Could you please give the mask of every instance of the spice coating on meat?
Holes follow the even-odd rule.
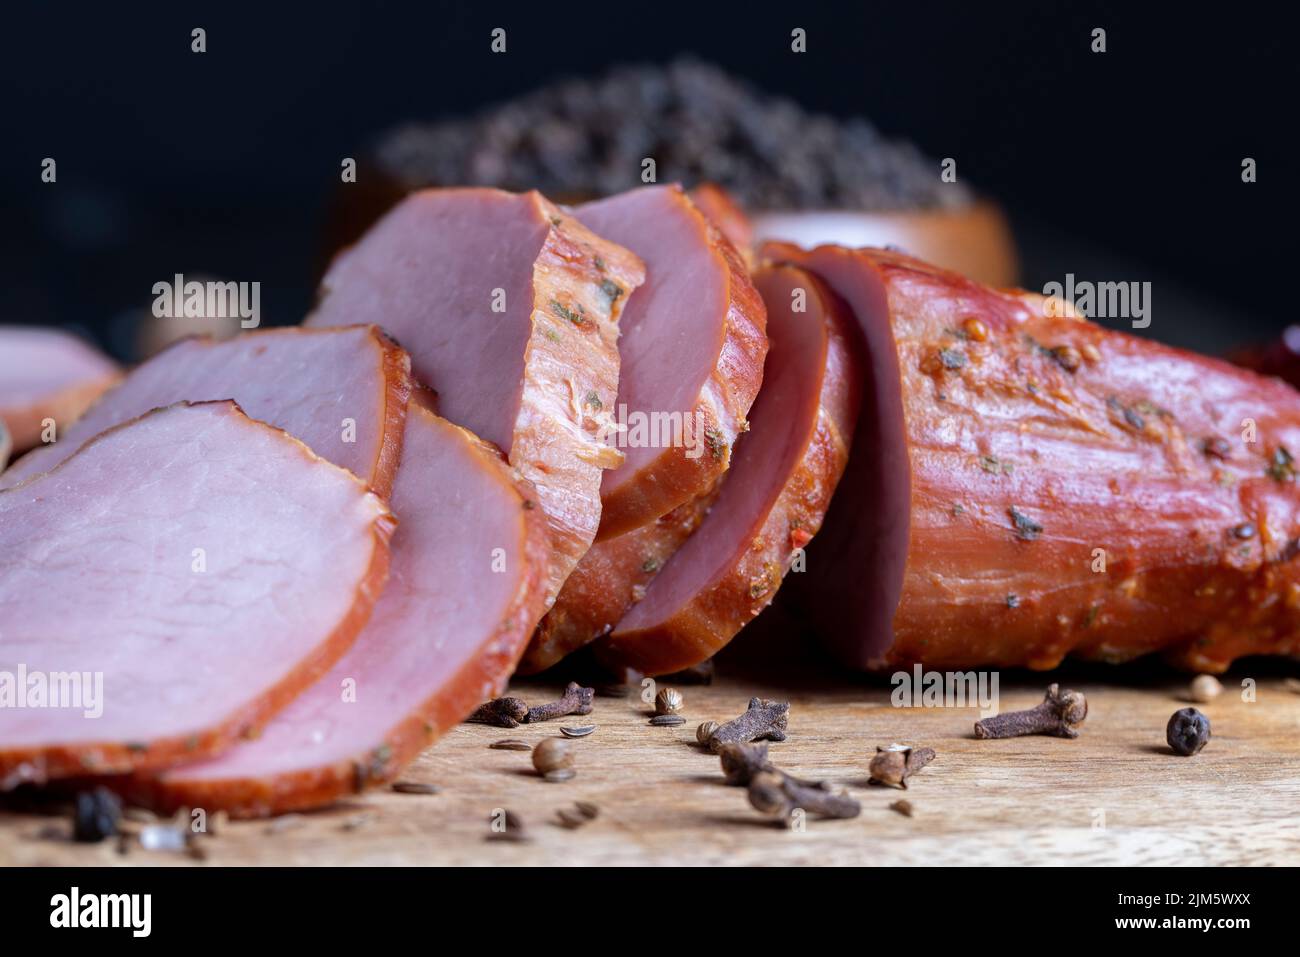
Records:
[[[786,244],[768,244],[766,256],[801,264],[821,275],[852,304],[869,353],[867,409],[859,430],[849,467],[803,581],[810,611],[841,658],[858,667],[890,668],[918,662],[930,667],[1008,666],[1055,667],[1067,653],[1115,663],[1160,650],[1188,669],[1221,671],[1240,655],[1300,651],[1300,502],[1292,456],[1300,446],[1300,395],[1281,382],[1081,320],[1063,303],[1030,293],[996,291],[894,252],[823,247],[807,252]]]

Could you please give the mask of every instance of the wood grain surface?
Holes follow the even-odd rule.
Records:
[[[1300,697],[1286,682],[1295,665],[1273,662],[1246,663],[1224,678],[1225,694],[1202,708],[1213,722],[1213,739],[1191,759],[1175,756],[1164,743],[1164,728],[1186,687],[1186,677],[1157,665],[1123,668],[1074,668],[1050,676],[1022,673],[1000,675],[1002,709],[1034,705],[1053,678],[1087,693],[1091,710],[1078,740],[1037,737],[987,742],[973,738],[974,709],[892,707],[888,679],[854,678],[815,662],[781,662],[758,645],[759,654],[723,662],[712,686],[683,686],[685,725],[652,728],[637,688],[624,697],[598,697],[593,715],[507,729],[464,724],[425,752],[404,777],[440,787],[433,796],[372,791],[333,808],[273,822],[232,822],[197,841],[207,854],[202,863],[181,853],[119,852],[115,841],[83,846],[68,841],[69,815],[0,811],[0,864],[355,865],[792,865],[1125,865],[1259,865],[1300,863]],[[724,786],[717,759],[693,743],[698,722],[734,717],[753,695],[790,700],[789,740],[770,746],[775,763],[794,774],[831,781],[862,801],[861,817],[844,821],[809,820],[803,833],[786,830],[750,809],[744,789]],[[577,777],[565,783],[546,783],[533,772],[528,752],[493,750],[487,745],[508,736],[536,743],[569,724],[597,724],[596,732],[578,741]],[[867,784],[867,766],[876,746],[897,742],[934,747],[939,755],[904,791]],[[557,812],[580,800],[594,803],[601,811],[595,820],[573,831],[557,824]],[[496,809],[508,809],[524,822],[524,840],[492,838],[489,820]],[[541,680],[511,689],[532,703],[558,696],[560,681]],[[901,797],[913,803],[911,819],[888,808]],[[1242,700],[1242,680],[1255,681],[1255,701]]]

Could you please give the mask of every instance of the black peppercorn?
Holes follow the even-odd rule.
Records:
[[[1172,715],[1167,725],[1166,738],[1169,745],[1178,755],[1188,756],[1195,754],[1203,748],[1211,736],[1210,720],[1196,708],[1182,708]]]
[[[103,787],[96,787],[95,790],[77,793],[74,820],[74,839],[79,842],[95,843],[117,834],[121,808],[120,800],[114,793]]]

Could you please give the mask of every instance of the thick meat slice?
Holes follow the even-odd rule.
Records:
[[[528,675],[545,670],[602,635],[608,634],[634,604],[643,597],[651,581],[700,524],[716,498],[716,488],[649,523],[610,540],[595,542],[566,582],[557,601],[540,624],[518,669]]]
[[[741,254],[748,259],[754,242],[753,228],[741,207],[734,198],[720,186],[706,182],[694,187],[689,194],[692,201],[717,227]]]
[[[861,375],[852,320],[844,304],[821,282],[803,270],[771,266],[756,273],[755,282],[767,306],[770,340],[763,388],[750,414],[752,430],[739,441],[732,469],[709,515],[648,587],[644,597],[594,649],[605,663],[653,675],[677,671],[710,658],[771,601],[799,552],[817,532],[848,458],[861,396]]]
[[[640,188],[573,210],[590,229],[629,248],[646,262],[646,282],[629,304],[622,323],[622,367],[616,419],[628,429],[619,436],[626,460],[604,476],[601,491],[603,511],[598,540],[608,540],[641,526],[708,491],[729,465],[733,443],[744,430],[748,411],[759,389],[767,346],[764,309],[738,252],[676,185]]]
[[[357,245],[339,255],[323,281],[322,302],[307,324],[320,327],[350,323],[361,317],[381,324],[410,351],[416,376],[438,393],[439,413],[502,449],[515,469],[536,487],[537,500],[550,524],[553,550],[548,589],[551,601],[594,537],[600,518],[600,471],[619,463],[621,457],[599,434],[619,385],[618,321],[629,295],[644,279],[642,262],[626,250],[602,239],[535,192],[517,195],[489,189],[453,189],[416,192],[386,215]]]
[[[0,702],[0,787],[64,776],[155,768],[220,751],[261,724],[331,666],[363,626],[386,575],[392,517],[382,502],[351,474],[324,461],[287,434],[247,418],[232,402],[171,406],[106,432],[51,471],[0,495]]]
[[[420,408],[411,408],[393,502],[400,524],[393,542],[390,579],[370,621],[351,649],[324,678],[279,713],[256,738],[207,762],[175,768],[139,785],[144,798],[167,811],[179,806],[225,809],[245,817],[313,807],[396,776],[423,748],[503,688],[542,610],[549,549],[547,526],[539,510],[528,510],[500,455],[463,430]]]
[[[862,667],[1054,666],[1068,653],[1115,662],[1163,649],[1191,669],[1221,670],[1240,654],[1300,652],[1300,500],[1293,454],[1300,454],[1300,394],[1280,382],[1064,315],[1061,303],[1028,293],[999,292],[893,252],[824,247],[808,252],[774,243],[765,255],[807,265],[852,304],[869,352],[867,395],[849,469],[810,559],[808,608],[841,658]]]
[[[112,361],[75,336],[58,330],[42,328],[0,327],[0,425],[7,427],[15,454],[34,447],[41,442],[44,420],[52,419],[60,435],[118,376],[118,368]]]
[[[400,453],[403,422],[410,389],[409,360],[404,351],[371,325],[340,330],[279,329],[248,333],[232,340],[189,339],[179,343],[133,370],[119,386],[107,394],[53,445],[35,450],[0,477],[0,487],[8,487],[59,464],[96,434],[151,410],[177,402],[234,399],[249,416],[287,431],[325,459],[352,471],[384,498],[389,494]]]

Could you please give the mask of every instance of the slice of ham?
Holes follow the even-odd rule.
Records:
[[[418,407],[410,411],[402,462],[392,500],[400,525],[393,541],[390,579],[367,628],[331,672],[282,711],[252,740],[206,762],[171,769],[151,780],[139,781],[138,795],[167,812],[181,806],[226,810],[238,816],[254,816],[315,807],[366,787],[394,779],[430,742],[502,691],[543,608],[549,548],[547,525],[539,510],[530,510],[498,453],[466,432]]]
[[[780,266],[760,269],[754,280],[766,304],[771,342],[761,392],[750,414],[752,430],[738,444],[734,463],[711,511],[610,635],[594,646],[598,658],[612,667],[654,676],[687,668],[710,658],[770,603],[798,555],[818,531],[848,458],[861,398],[861,369],[852,319],[845,305],[819,280],[800,269]]]
[[[276,329],[249,333],[221,343],[208,339],[184,340],[136,368],[53,444],[33,451],[0,477],[0,487],[10,487],[65,460],[93,436],[151,410],[180,401],[236,400],[248,416],[289,432],[322,457],[353,472],[384,498],[390,493],[400,451],[403,425],[410,388],[409,357],[373,325],[337,330]]]
[[[600,637],[609,633],[633,605],[644,597],[648,585],[705,518],[716,497],[716,489],[639,528],[612,539],[594,543],[567,580],[558,599],[539,626],[518,669],[523,674],[541,672]]]
[[[705,182],[691,189],[689,194],[692,201],[716,226],[748,262],[754,242],[754,230],[739,203],[719,185]]]
[[[1300,455],[1300,394],[1279,381],[1080,320],[1060,302],[1029,293],[997,291],[897,253],[826,246],[807,252],[786,244],[769,244],[767,257],[802,264],[823,277],[851,304],[868,349],[865,407],[845,480],[809,557],[811,573],[801,579],[808,607],[834,651],[851,665],[870,668],[1003,666],[1054,667],[1068,654],[1119,662],[1161,649],[1189,669],[1221,671],[1240,655],[1300,653],[1300,495],[1293,456]]]
[[[45,328],[0,327],[0,423],[9,431],[13,452],[22,452],[41,443],[46,420],[52,420],[57,431],[63,431],[117,378],[119,371],[115,363],[76,336],[57,330]]]
[[[550,601],[591,543],[600,520],[599,486],[602,470],[618,464],[622,457],[600,435],[619,388],[619,320],[630,293],[642,283],[645,271],[638,257],[598,236],[535,192],[517,195],[489,189],[448,189],[417,192],[393,209],[353,247],[338,256],[322,283],[322,301],[307,325],[332,326],[364,319],[380,323],[410,351],[416,376],[437,392],[440,413],[502,449],[513,467],[536,488],[537,501],[550,523],[553,551],[547,591]]]
[[[622,323],[622,373],[618,391],[619,419],[630,427],[622,436],[625,461],[604,476],[601,492],[603,510],[598,540],[610,539],[642,526],[707,492],[728,467],[735,440],[746,428],[746,417],[760,386],[767,347],[764,306],[748,277],[744,261],[733,246],[677,186],[645,187],[575,208],[573,213],[596,232],[629,248],[646,262],[646,283],[630,301]],[[653,427],[671,415],[681,425],[676,434]],[[650,425],[638,436],[637,423]]]
[[[219,752],[259,726],[330,667],[363,627],[386,576],[392,517],[382,502],[351,474],[328,463],[283,432],[247,418],[232,402],[171,406],[106,432],[51,471],[0,494],[0,693],[20,694],[0,708],[0,786],[67,776],[154,768]],[[42,707],[32,695],[44,683],[71,691],[76,680],[91,697],[47,699]]]

